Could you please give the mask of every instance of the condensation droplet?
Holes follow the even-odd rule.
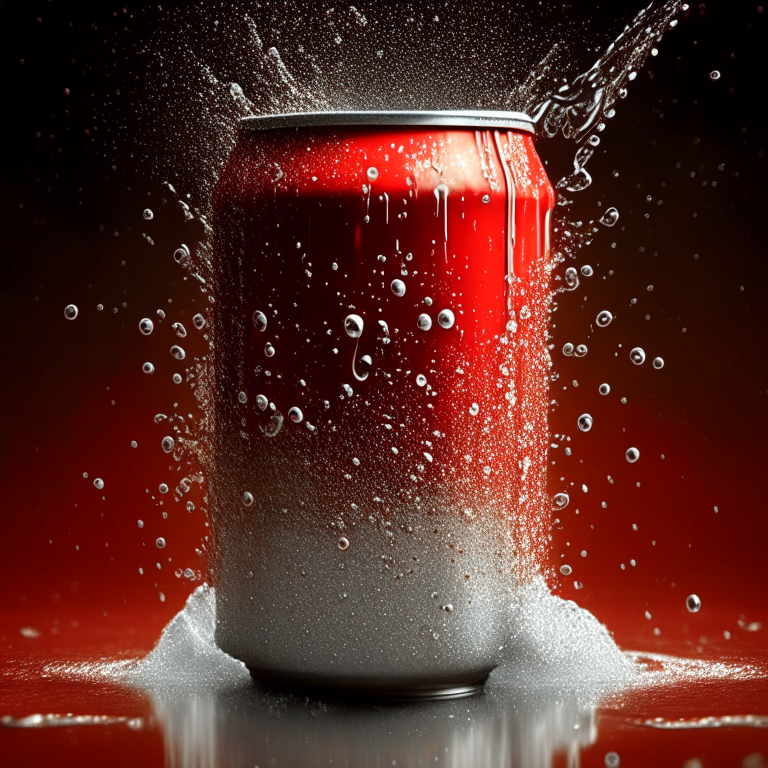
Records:
[[[171,436],[167,436],[163,438],[161,444],[162,448],[165,453],[169,453],[172,452],[175,446],[175,440]]]
[[[631,447],[626,450],[625,455],[627,462],[631,463],[635,463],[640,458],[640,453],[638,449],[634,447]]]
[[[577,424],[578,428],[583,432],[587,432],[591,430],[593,423],[593,419],[591,415],[587,413],[585,413],[578,417]]]
[[[405,284],[401,279],[396,279],[391,282],[391,289],[394,294],[399,297],[405,296],[406,288]]]
[[[253,314],[253,323],[255,328],[262,332],[266,330],[267,324],[267,317],[263,312],[259,311],[255,311]]]
[[[699,597],[695,594],[690,594],[686,599],[686,607],[689,612],[694,613],[698,612],[701,608],[701,601]]]
[[[347,538],[342,536],[338,541],[338,545],[339,549],[344,550],[345,550],[349,547],[350,543],[348,539]]]
[[[170,350],[170,353],[175,359],[180,360],[184,360],[186,356],[184,349],[177,345],[173,345]]]
[[[148,208],[143,210],[143,218],[148,221],[153,219],[154,215],[152,210]]]
[[[363,332],[364,324],[363,320],[358,314],[350,314],[345,318],[344,323],[345,331],[350,338],[359,338]]]
[[[607,227],[611,227],[615,225],[619,218],[619,213],[615,207],[610,207],[612,208],[607,209],[603,216],[599,219],[600,223]]]
[[[561,492],[554,495],[553,500],[553,508],[556,510],[561,510],[567,507],[569,503],[570,499],[568,493]]]
[[[600,327],[606,327],[613,321],[613,315],[609,311],[605,310],[599,313],[596,318],[596,324]]]
[[[157,547],[157,548],[161,549],[165,547],[166,546],[166,542],[164,538],[162,537],[158,537],[155,542]]]
[[[78,314],[78,310],[77,306],[73,304],[70,304],[65,307],[64,311],[64,315],[67,320],[73,320],[77,318]]]
[[[637,365],[641,365],[646,360],[646,355],[643,349],[639,347],[634,347],[630,352],[630,358],[633,363]]]
[[[146,374],[151,374],[155,371],[154,366],[151,362],[145,362],[142,367],[143,372]]]
[[[426,313],[422,313],[418,318],[417,325],[420,330],[427,331],[432,327],[432,320],[430,316]]]
[[[268,342],[265,346],[264,351],[264,352],[267,357],[271,357],[275,355],[275,349],[272,344]]]
[[[263,411],[267,408],[268,403],[268,399],[264,394],[260,394],[256,397],[255,401],[258,408]]]
[[[599,393],[602,395],[607,395],[610,393],[611,389],[609,384],[605,383],[604,383],[599,386]]]
[[[241,499],[242,503],[245,507],[249,507],[253,505],[254,501],[254,498],[251,492],[245,491],[242,495]]]
[[[659,357],[655,357],[652,363],[653,367],[654,368],[658,370],[663,368],[664,366],[664,362],[663,358]]]
[[[146,336],[150,335],[154,329],[154,325],[152,320],[148,318],[143,318],[139,324],[139,329],[142,334]]]
[[[478,404],[476,403],[472,403],[469,409],[469,411],[470,415],[475,416],[479,413],[480,408]]]
[[[93,482],[94,487],[99,490],[103,489],[105,484],[103,480],[100,478],[95,478]]]
[[[303,413],[300,408],[294,406],[289,409],[288,415],[292,422],[297,423],[302,422],[303,418]]]
[[[438,323],[442,328],[447,329],[451,328],[455,322],[455,316],[451,309],[443,309],[438,315]]]

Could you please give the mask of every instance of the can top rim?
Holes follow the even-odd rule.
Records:
[[[461,110],[419,111],[392,111],[357,111],[288,113],[245,117],[239,121],[246,128],[252,130],[263,130],[289,128],[351,126],[410,126],[465,127],[481,129],[508,129],[534,133],[535,129],[532,117],[520,112]]]

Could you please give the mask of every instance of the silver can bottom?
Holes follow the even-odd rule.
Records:
[[[374,686],[367,685],[355,686],[339,686],[308,683],[294,677],[270,674],[265,675],[264,671],[248,667],[249,671],[255,682],[277,691],[298,694],[316,699],[330,699],[359,700],[377,702],[389,702],[430,701],[454,699],[470,697],[480,693],[487,678],[487,674],[475,681],[454,683],[420,681],[418,685]]]

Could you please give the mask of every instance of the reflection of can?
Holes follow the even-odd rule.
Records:
[[[548,224],[555,197],[533,146],[530,120],[516,113],[440,113],[301,115],[248,119],[218,184],[214,202],[214,357],[211,489],[216,554],[212,566],[217,592],[217,640],[222,649],[245,662],[256,677],[306,686],[401,696],[443,696],[470,693],[499,662],[506,647],[514,581],[533,572],[547,537],[549,504],[545,496],[549,286]]]

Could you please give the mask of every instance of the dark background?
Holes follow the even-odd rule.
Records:
[[[554,533],[553,563],[573,566],[572,577],[551,579],[557,591],[595,612],[626,646],[690,652],[745,653],[766,647],[765,630],[750,633],[738,623],[768,619],[767,510],[764,472],[768,394],[766,378],[765,102],[765,14],[757,2],[694,4],[632,84],[588,166],[595,183],[570,206],[571,219],[588,222],[613,205],[621,219],[566,266],[590,263],[596,271],[573,292],[559,296],[553,316],[556,372],[552,433],[571,435],[570,444],[553,437],[552,493],[568,486],[572,499]],[[4,112],[0,161],[2,356],[0,635],[17,632],[36,610],[41,630],[75,633],[83,616],[123,616],[139,612],[158,629],[179,609],[194,584],[173,574],[181,567],[205,574],[203,491],[193,490],[194,513],[155,492],[161,481],[174,488],[181,476],[158,447],[164,430],[153,422],[155,412],[200,414],[186,386],[171,383],[172,321],[190,325],[201,297],[172,259],[174,248],[199,236],[163,194],[164,148],[170,140],[141,101],[142,60],[131,53],[150,41],[164,18],[153,6],[88,5],[59,2],[3,2],[0,6],[0,55]],[[530,20],[523,33],[552,37],[553,18],[571,45],[574,75],[632,19],[640,4],[551,6],[538,23],[538,4],[476,4],[476,13],[493,16],[502,6],[522,7]],[[537,143],[554,182],[566,172],[575,148],[558,138]],[[138,333],[138,320],[162,307],[168,316],[148,339]],[[589,345],[588,357],[566,359],[558,352],[566,341]],[[603,308],[616,316],[610,327],[593,334],[590,325]],[[576,416],[588,410],[596,425],[586,436],[575,430]],[[697,592],[705,607],[693,617],[684,610],[685,596]],[[633,346],[643,346],[649,359],[638,368],[627,357]],[[642,451],[639,463],[628,465],[623,452],[632,444]],[[62,316],[69,302],[81,310],[73,323]],[[140,372],[145,359],[156,363],[152,377]],[[602,380],[613,387],[608,398],[596,394]],[[650,366],[657,354],[667,362],[660,372]],[[208,14],[194,33],[204,42]],[[157,129],[156,158],[146,137]],[[161,534],[169,543],[161,553],[153,544]],[[105,479],[103,492],[93,488],[94,477]],[[155,211],[152,222],[141,217],[146,206]]]

